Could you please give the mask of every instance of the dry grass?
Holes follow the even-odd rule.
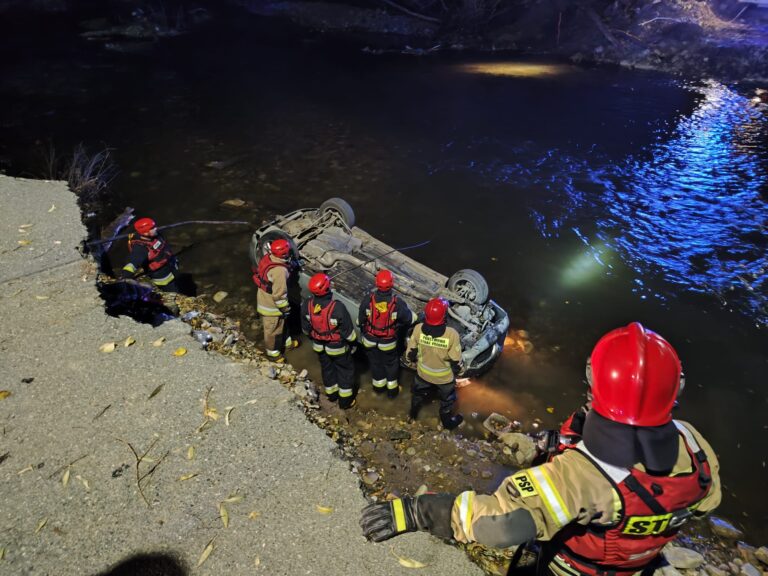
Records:
[[[71,190],[79,197],[81,202],[90,203],[97,201],[105,194],[109,186],[118,173],[117,167],[111,157],[111,150],[107,148],[90,155],[82,143],[78,145],[70,157],[66,158],[59,158],[52,144],[42,151],[43,165],[43,177],[50,180],[57,180],[62,179],[67,181]]]

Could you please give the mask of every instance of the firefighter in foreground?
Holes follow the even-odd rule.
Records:
[[[271,360],[278,361],[283,359],[283,350],[296,348],[299,344],[298,339],[293,339],[287,332],[287,319],[291,310],[288,298],[288,285],[291,275],[291,247],[288,241],[284,239],[276,239],[268,245],[266,252],[259,262],[253,274],[253,280],[257,287],[257,312],[261,316],[263,324],[266,353]]]
[[[334,299],[331,290],[330,278],[325,273],[316,273],[309,281],[308,288],[312,295],[302,303],[302,331],[310,337],[314,351],[318,352],[325,392],[329,400],[333,402],[338,401],[340,409],[348,409],[355,404],[354,389],[354,366],[350,346],[356,339],[356,333],[350,316],[344,304]]]
[[[400,388],[398,378],[399,371],[398,340],[398,329],[413,324],[415,317],[405,301],[397,297],[392,290],[394,283],[393,274],[388,270],[380,270],[375,277],[375,288],[368,299],[363,299],[360,305],[358,320],[362,335],[362,341],[371,369],[373,390],[377,392],[387,391],[388,397],[393,398],[398,395]]]
[[[149,277],[154,285],[164,292],[178,292],[178,288],[175,274],[177,267],[176,259],[165,240],[158,232],[155,221],[149,218],[140,218],[133,224],[137,234],[128,234],[129,261],[122,269],[122,278],[133,278],[143,273]]]
[[[413,385],[409,418],[415,421],[421,408],[426,402],[432,390],[436,390],[440,400],[439,414],[443,427],[451,431],[462,423],[463,417],[459,414],[453,415],[453,407],[456,400],[455,375],[459,373],[463,367],[461,362],[462,354],[459,334],[456,330],[446,325],[447,303],[438,297],[427,301],[424,312],[425,321],[416,325],[409,339],[405,355],[409,361],[416,364],[417,370]]]
[[[666,340],[636,322],[603,335],[591,354],[593,403],[584,420],[582,440],[542,465],[520,471],[505,479],[494,495],[482,495],[470,490],[457,495],[442,494],[407,497],[365,507],[361,521],[365,536],[378,542],[408,531],[425,530],[440,537],[498,547],[507,547],[540,540],[539,572],[565,576],[612,574],[627,575],[651,570],[658,564],[662,548],[690,518],[702,516],[716,508],[721,498],[718,463],[712,448],[690,424],[673,420],[671,414],[680,390],[681,366],[676,352]]]

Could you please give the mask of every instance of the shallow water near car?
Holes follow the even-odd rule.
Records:
[[[76,29],[52,29],[47,41],[31,42],[11,34],[1,41],[19,57],[0,63],[0,166],[13,175],[40,175],[39,149],[49,139],[62,154],[82,140],[92,151],[107,144],[120,168],[104,222],[129,205],[163,223],[194,219],[251,220],[256,227],[275,215],[342,196],[356,209],[358,225],[394,247],[431,241],[408,255],[447,275],[463,268],[477,269],[489,282],[492,297],[510,313],[512,330],[527,330],[527,338],[513,337],[492,371],[460,388],[458,410],[468,419],[464,434],[479,434],[483,418],[495,411],[522,422],[524,429],[553,427],[582,402],[584,361],[600,334],[636,319],[669,339],[683,360],[687,381],[678,417],[695,423],[721,457],[725,486],[722,512],[747,528],[754,538],[767,538],[766,453],[768,278],[768,112],[749,102],[750,89],[711,82],[691,83],[638,71],[577,68],[567,64],[483,55],[373,56],[354,47],[317,38],[299,39],[293,31],[255,19],[222,15],[194,33],[157,43],[149,54],[115,53],[76,37]],[[249,232],[242,227],[180,227],[167,234],[202,293],[229,292],[220,308],[241,319],[247,332],[258,337],[258,326],[252,326],[256,292],[250,280]],[[360,407],[377,405],[384,414],[405,414],[412,375],[403,375],[404,393],[393,403],[372,394],[369,375],[361,371]],[[289,360],[319,379],[319,371],[309,346],[290,353]],[[113,248],[113,261],[121,262],[125,247]],[[426,418],[437,415],[435,402],[423,411]]]

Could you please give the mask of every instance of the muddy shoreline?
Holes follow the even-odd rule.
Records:
[[[165,296],[166,303],[189,325],[193,333],[205,332],[213,338],[201,346],[239,362],[255,365],[265,377],[278,381],[297,397],[308,420],[322,429],[338,446],[339,453],[358,476],[361,490],[370,498],[376,500],[429,491],[457,493],[470,487],[481,492],[492,492],[515,465],[512,453],[488,434],[486,438],[469,438],[442,430],[436,418],[426,418],[409,424],[405,418],[383,415],[372,409],[342,411],[334,404],[328,403],[320,391],[321,387],[310,379],[305,368],[270,362],[256,343],[243,332],[240,322],[222,313],[226,305],[214,301],[212,294],[202,294],[196,297]],[[662,569],[667,576],[682,574],[686,576],[758,576],[768,569],[768,548],[747,544],[745,534],[726,520],[716,516],[689,524],[665,555],[670,565]],[[458,545],[488,574],[505,574],[514,550],[490,549],[478,544]],[[521,562],[525,565],[534,562],[535,556],[526,552]],[[110,278],[102,277],[105,282],[112,282]]]

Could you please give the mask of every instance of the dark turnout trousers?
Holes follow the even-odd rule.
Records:
[[[455,380],[449,383],[443,384],[432,384],[427,382],[417,375],[414,380],[412,391],[411,406],[409,414],[410,418],[415,419],[423,405],[427,403],[430,394],[435,390],[437,394],[440,402],[439,412],[441,421],[443,427],[450,430],[458,426],[464,419],[459,415],[453,415],[453,407],[457,397],[456,395]]]
[[[331,401],[338,399],[339,405],[342,409],[349,408],[352,404],[354,400],[354,365],[352,357],[348,350],[343,353],[335,355],[331,355],[325,352],[318,352],[325,392]]]

